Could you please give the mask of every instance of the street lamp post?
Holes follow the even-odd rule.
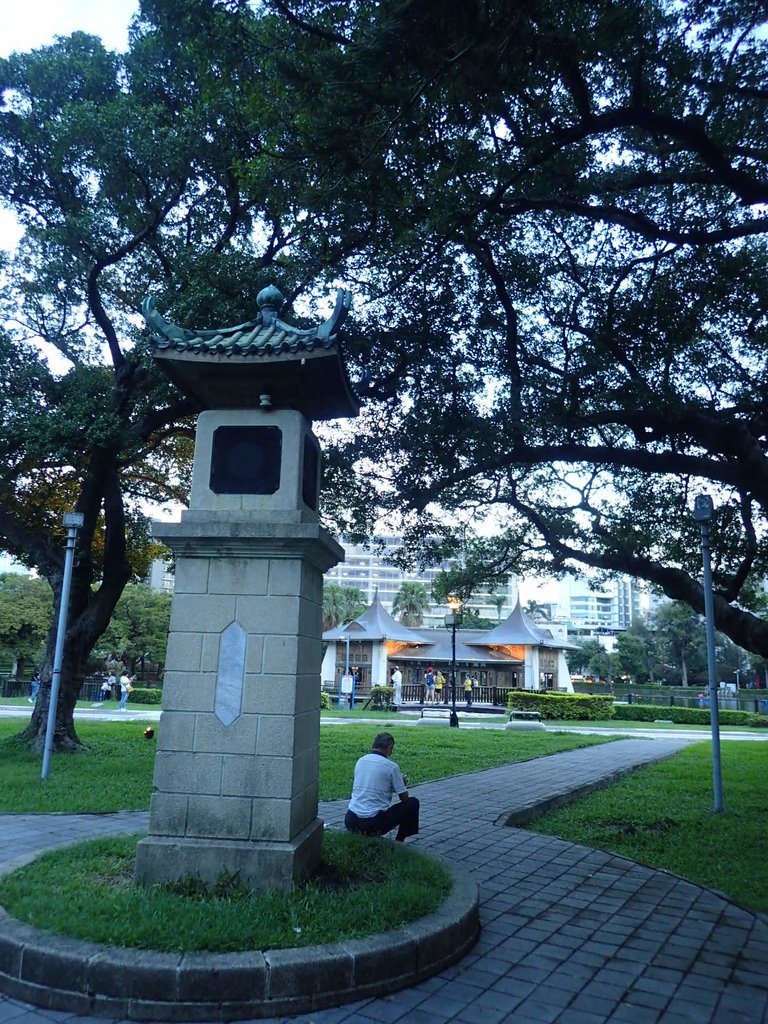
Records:
[[[70,589],[77,532],[83,525],[84,517],[82,513],[68,512],[63,514],[63,525],[68,528],[68,532],[58,620],[51,686],[46,729],[41,777],[43,781],[47,780],[49,772],[52,751],[63,657]]]
[[[695,499],[693,516],[700,525],[705,608],[708,670],[710,712],[713,761],[714,813],[724,813],[720,750],[719,719],[714,628],[713,591],[711,569],[711,553],[709,535],[709,524],[713,517],[713,501],[708,494],[700,494]]]
[[[449,720],[450,727],[459,727],[459,721],[456,708],[456,628],[460,613],[461,602],[457,595],[448,595],[447,601],[450,611],[445,617],[445,624],[451,628],[451,690],[452,708]]]

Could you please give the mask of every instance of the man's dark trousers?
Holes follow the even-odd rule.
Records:
[[[356,816],[352,811],[347,811],[345,818],[345,826],[348,830],[361,833],[365,835],[383,836],[397,826],[398,830],[396,841],[402,841],[411,836],[418,834],[419,828],[419,802],[417,798],[409,796],[406,800],[392,804],[389,808],[380,812],[374,816],[365,818]]]

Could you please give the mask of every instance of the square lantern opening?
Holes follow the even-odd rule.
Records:
[[[282,446],[282,431],[276,426],[220,426],[214,432],[212,442],[210,482],[210,490],[217,494],[241,494],[266,495],[276,493],[280,487]]]

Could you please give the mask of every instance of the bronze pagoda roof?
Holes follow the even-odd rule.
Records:
[[[167,377],[203,409],[226,408],[297,408],[311,419],[357,416],[361,403],[347,375],[339,347],[338,332],[351,306],[351,293],[339,290],[332,316],[321,325],[308,329],[299,329],[280,320],[277,315],[285,300],[275,286],[267,286],[256,298],[261,311],[254,320],[234,326],[202,330],[185,329],[169,322],[158,312],[151,297],[144,299],[143,312],[149,329],[152,354]]]

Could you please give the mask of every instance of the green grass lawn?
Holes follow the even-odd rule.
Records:
[[[722,742],[726,814],[712,815],[712,752],[708,743],[696,744],[662,764],[641,770],[611,787],[537,821],[534,829],[611,851],[652,866],[670,870],[718,890],[755,909],[768,910],[768,888],[763,861],[768,844],[768,787],[768,743]],[[89,748],[81,754],[54,757],[48,782],[40,781],[41,758],[26,751],[15,738],[24,721],[0,719],[0,811],[106,811],[148,807],[156,742],[143,738],[144,722],[78,721],[78,732]],[[396,740],[395,758],[413,784],[611,740],[607,737],[561,732],[443,729],[388,726]],[[369,746],[381,723],[321,727],[320,795],[325,801],[349,796],[354,762]]]
[[[721,753],[725,814],[713,814],[712,746],[705,743],[693,745],[660,764],[640,769],[617,783],[534,821],[530,830],[565,838],[577,843],[609,851],[656,868],[663,868],[724,893],[749,908],[768,912],[768,888],[765,859],[768,848],[768,743],[722,742]]]
[[[54,755],[47,781],[40,781],[41,755],[30,753],[17,737],[24,723],[14,719],[0,719],[0,812],[47,812],[59,811],[91,813],[148,808],[150,800],[156,741],[144,739],[144,721],[77,721],[77,732],[88,749],[73,755]],[[396,759],[412,784],[607,741],[601,737],[539,732],[490,732],[392,727],[396,742]],[[358,726],[328,726],[321,729],[320,763],[320,799],[328,800],[350,796],[354,763],[369,747],[379,727],[374,722],[369,729]]]
[[[54,933],[106,944],[169,951],[206,950],[220,952],[285,948],[340,941],[393,929],[435,911],[451,890],[451,876],[438,862],[401,844],[378,842],[354,834],[326,832],[323,845],[323,865],[317,877],[288,894],[249,892],[224,883],[212,894],[190,885],[138,887],[132,883],[137,835],[101,838],[49,853],[0,881],[0,902],[14,917]]]

